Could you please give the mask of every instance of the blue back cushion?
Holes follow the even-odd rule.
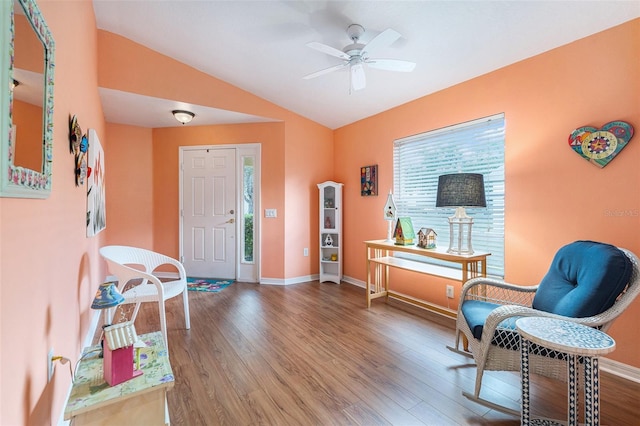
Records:
[[[593,316],[603,312],[612,306],[629,281],[632,273],[632,263],[624,253],[613,245],[588,241],[577,241],[561,248],[556,254],[548,272],[541,282],[533,300],[533,308],[555,314],[577,318]]]

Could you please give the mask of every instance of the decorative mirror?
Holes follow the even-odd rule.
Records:
[[[0,196],[5,197],[34,198],[46,198],[50,194],[52,181],[53,131],[54,40],[44,20],[35,0],[14,0],[12,1],[0,1],[0,87],[3,92],[0,96]]]

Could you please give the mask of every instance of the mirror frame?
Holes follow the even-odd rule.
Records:
[[[14,41],[14,0],[0,0],[0,87],[8,92],[8,96],[0,96],[0,197],[29,198],[46,198],[50,195],[52,183],[54,87],[54,57],[55,43],[37,4],[34,0],[15,0],[22,6],[26,17],[43,45],[44,51],[44,82],[43,121],[42,170],[37,171],[14,165],[14,160],[11,148],[12,132]]]

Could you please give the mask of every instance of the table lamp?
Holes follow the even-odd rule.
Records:
[[[448,218],[450,229],[450,242],[447,252],[454,254],[473,254],[471,239],[471,234],[473,219],[466,214],[465,207],[486,207],[486,203],[484,183],[482,174],[468,173],[458,173],[439,176],[436,203],[436,207],[456,207],[455,214]]]
[[[91,306],[92,309],[98,310],[111,308],[116,306],[120,304],[125,300],[122,294],[120,293],[115,285],[115,282],[105,282],[100,285],[97,291]]]

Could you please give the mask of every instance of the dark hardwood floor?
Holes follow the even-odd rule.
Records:
[[[185,330],[180,300],[176,297],[167,303],[170,358],[176,381],[168,397],[171,425],[518,425],[520,420],[466,400],[460,393],[473,390],[475,373],[471,360],[448,350],[454,339],[453,329],[378,301],[366,310],[363,289],[350,285],[312,282],[298,285],[276,286],[236,283],[219,293],[190,292],[191,330]],[[640,424],[640,385],[602,374],[601,424],[616,425]],[[535,377],[532,386],[533,414],[556,418],[565,418],[566,384]],[[515,408],[519,408],[520,386],[518,373],[485,372],[484,396]],[[143,306],[136,325],[139,334],[159,329],[157,307],[148,302]]]

